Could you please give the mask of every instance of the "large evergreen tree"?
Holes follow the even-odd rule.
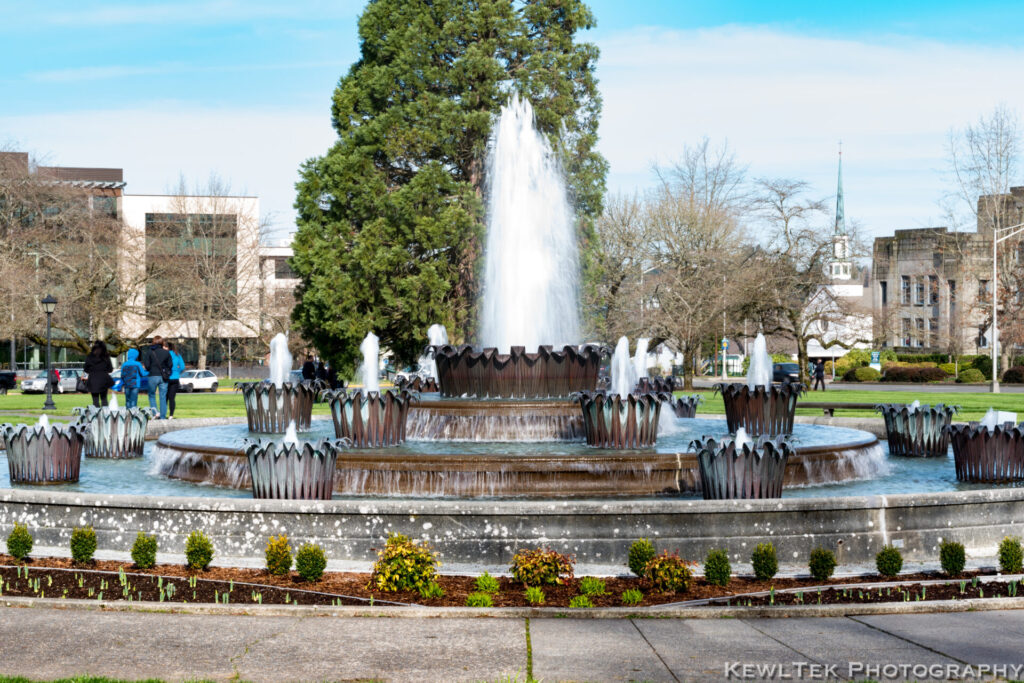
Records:
[[[371,329],[405,362],[421,353],[428,325],[443,322],[458,341],[472,329],[483,229],[484,169],[487,141],[498,111],[514,90],[527,97],[535,108],[537,123],[561,155],[579,222],[585,265],[592,245],[591,223],[601,210],[607,164],[594,149],[601,103],[593,73],[598,51],[592,44],[575,42],[576,32],[594,26],[593,16],[581,0],[371,0],[359,21],[361,57],[342,78],[333,96],[332,119],[339,138],[324,156],[305,162],[297,188],[298,230],[294,243],[293,267],[302,279],[294,319],[303,334],[334,362],[351,368],[363,336]]]

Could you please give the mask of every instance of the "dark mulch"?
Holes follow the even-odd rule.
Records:
[[[318,582],[306,583],[294,572],[286,576],[274,576],[265,570],[216,567],[203,571],[190,570],[181,565],[161,565],[147,571],[117,561],[94,561],[86,565],[76,565],[68,558],[29,558],[20,570],[12,566],[19,564],[13,557],[0,554],[0,571],[3,595],[79,599],[98,599],[111,600],[218,603],[239,604],[361,605],[395,602],[437,606],[465,606],[467,596],[476,590],[476,577],[439,575],[438,581],[445,594],[439,598],[424,599],[414,592],[385,592],[368,590],[370,573],[328,572]],[[718,598],[754,592],[816,586],[820,583],[811,579],[778,578],[763,582],[751,577],[734,577],[726,588],[712,585],[698,577],[686,593],[665,593],[654,591],[648,583],[634,577],[605,578],[605,594],[590,596],[595,607],[621,607],[623,591],[636,588],[644,593],[640,607],[707,598]],[[925,587],[924,599],[932,600],[1001,595],[1006,596],[1011,587],[972,586],[970,579],[978,572],[966,573],[966,590],[961,594],[959,580],[950,580],[950,586]],[[901,601],[908,599],[894,588],[887,593],[826,590],[821,593],[821,604]],[[523,587],[508,577],[498,577],[500,591],[491,597],[495,607],[528,606]],[[570,600],[580,594],[578,577],[562,585],[543,586],[546,607],[568,607]],[[871,576],[837,578],[825,583],[842,584],[877,582],[881,577]],[[801,604],[799,597],[794,594],[775,593],[774,604]],[[900,580],[920,581],[942,578],[939,574],[920,573],[900,576]],[[818,604],[818,592],[803,594],[803,604]],[[748,599],[751,605],[772,604],[771,597]],[[922,594],[919,586],[910,592],[910,602]],[[748,605],[747,597],[728,603]],[[71,569],[71,572],[53,572],[46,569]]]

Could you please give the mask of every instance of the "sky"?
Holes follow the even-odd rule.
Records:
[[[834,202],[838,144],[842,141],[846,217],[870,236],[892,234],[892,230],[946,224],[940,201],[951,189],[948,170],[948,135],[1002,105],[1024,113],[1024,90],[1018,87],[1024,51],[1017,34],[1024,23],[1024,3],[923,1],[802,2],[651,0],[590,0],[598,27],[579,36],[601,48],[597,74],[604,103],[598,148],[609,161],[608,189],[616,193],[642,192],[656,183],[655,166],[667,167],[705,136],[715,145],[727,143],[751,178],[782,177],[808,181],[812,196]],[[227,182],[234,193],[258,195],[275,241],[286,241],[294,226],[294,184],[302,161],[324,153],[336,138],[328,117],[332,90],[358,55],[356,25],[364,0],[157,0],[153,2],[0,2],[0,147],[30,152],[47,165],[123,167],[129,194],[165,193],[183,177],[191,187],[201,187],[212,174]]]

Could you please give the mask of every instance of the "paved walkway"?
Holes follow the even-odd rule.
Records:
[[[865,680],[991,679],[964,666],[1006,666],[1003,678],[1024,678],[1024,611],[1006,611],[815,618],[740,619],[419,618],[237,616],[130,612],[108,612],[0,607],[0,673],[50,679],[88,673],[132,680],[151,677],[173,680],[201,678],[264,681],[525,681],[529,670],[538,681],[663,681],[799,679]]]

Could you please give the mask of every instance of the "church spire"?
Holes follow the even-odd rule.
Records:
[[[842,177],[842,144],[840,140],[839,147],[839,159],[838,182],[835,224],[835,235],[846,235],[845,216]]]

